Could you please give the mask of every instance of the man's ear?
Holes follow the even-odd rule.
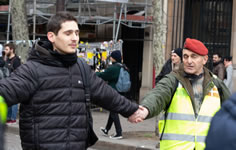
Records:
[[[208,59],[208,55],[204,55],[206,56],[203,56],[203,65],[205,65],[207,63]]]
[[[55,39],[55,34],[52,32],[48,32],[47,35],[48,40],[52,43],[54,43]]]

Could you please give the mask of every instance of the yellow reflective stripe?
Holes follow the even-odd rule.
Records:
[[[162,140],[172,140],[185,141],[194,142],[195,141],[195,137],[192,135],[182,135],[184,134],[180,135],[182,134],[177,134],[165,133],[162,138]]]
[[[0,119],[2,123],[5,123],[7,118],[7,105],[4,101],[4,99],[1,95],[0,98]]]
[[[207,116],[199,115],[197,119],[198,122],[206,122],[210,123],[212,119],[212,117],[211,116]]]
[[[203,143],[205,143],[206,136],[196,136],[196,142]]]
[[[190,114],[181,114],[177,113],[179,114],[175,113],[168,113],[167,118],[165,119],[170,120],[182,120],[191,121],[195,121],[195,116]]]
[[[162,140],[176,140],[181,141],[196,142],[194,141],[199,142],[205,142],[206,136],[197,136],[196,135],[196,140],[194,135],[175,134],[169,133],[165,133],[162,138]]]
[[[186,114],[172,113],[168,113],[166,120],[179,120],[192,121],[196,121],[195,116],[190,114]],[[209,124],[212,118],[211,116],[207,116],[199,115],[197,119],[198,122],[209,122]],[[162,116],[160,120],[165,120],[164,116]]]

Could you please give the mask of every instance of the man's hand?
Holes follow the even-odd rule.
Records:
[[[147,116],[149,112],[148,112],[147,108],[143,107],[144,106],[139,106],[139,109],[132,115],[128,118],[128,121],[132,123],[138,123],[143,121]]]

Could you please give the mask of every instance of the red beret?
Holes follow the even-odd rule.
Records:
[[[208,54],[208,50],[204,44],[200,41],[199,40],[187,38],[184,45],[184,48],[196,53],[200,55],[204,56]]]

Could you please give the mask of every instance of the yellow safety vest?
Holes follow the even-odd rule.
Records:
[[[1,95],[0,97],[0,123],[5,123],[7,118],[7,105],[4,101],[4,99]]]
[[[167,111],[166,119],[162,118],[159,121],[159,128],[160,136],[163,131],[162,138],[160,142],[160,150],[193,150],[195,147],[195,150],[204,150],[205,146],[205,139],[209,130],[210,122],[215,113],[220,109],[221,103],[219,93],[217,88],[215,85],[204,98],[197,118],[196,119],[195,115],[190,97],[187,92],[183,87],[181,83],[179,83],[170,105]],[[163,130],[164,127],[164,132]]]

